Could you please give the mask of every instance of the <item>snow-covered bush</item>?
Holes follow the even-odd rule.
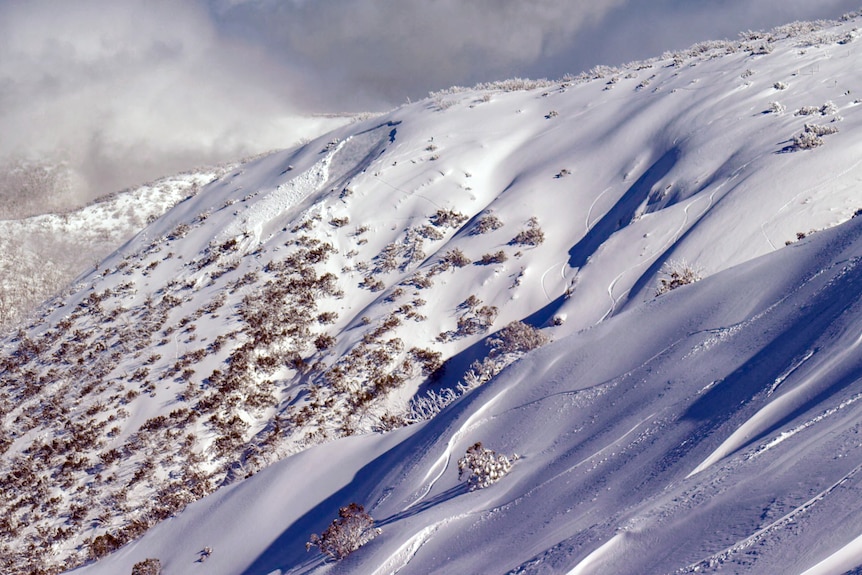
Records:
[[[828,101],[820,107],[819,112],[822,115],[833,115],[838,113],[838,108],[832,101]]]
[[[456,229],[462,225],[468,218],[466,215],[457,211],[449,209],[439,209],[430,219],[432,224],[437,227],[448,227]]]
[[[783,90],[787,89],[788,86],[784,82],[778,81],[774,83],[773,88],[777,90]]]
[[[477,442],[466,451],[465,455],[458,460],[459,480],[467,479],[470,491],[487,487],[498,481],[510,471],[513,461],[516,457],[510,458],[483,447],[482,442]]]
[[[777,101],[771,101],[769,111],[772,113],[780,115],[786,111],[786,106]]]
[[[101,558],[109,554],[119,548],[121,544],[120,540],[110,533],[106,533],[96,537],[90,542],[89,551],[91,557],[95,559]]]
[[[496,215],[488,213],[480,218],[470,232],[470,235],[478,235],[487,233],[498,229],[503,226],[503,223]]]
[[[671,260],[662,266],[661,273],[665,275],[660,281],[659,286],[656,291],[656,297],[679,287],[699,281],[702,277],[702,270],[684,260]]]
[[[793,147],[800,150],[811,149],[821,146],[824,142],[822,138],[813,132],[806,131],[800,134],[799,134],[793,138]]]
[[[340,560],[370,541],[381,533],[380,529],[374,527],[374,519],[365,511],[363,506],[354,502],[339,509],[339,518],[335,519],[325,531],[319,535],[313,533],[306,545],[307,550],[317,546],[323,553],[336,560]]]
[[[520,232],[510,241],[510,245],[518,245],[537,246],[543,243],[545,238],[543,230],[539,226],[537,217],[531,217],[527,223],[527,229]]]
[[[535,328],[520,321],[513,321],[496,333],[494,337],[490,339],[488,343],[491,348],[491,356],[495,356],[510,353],[524,353],[542,346],[550,341],[548,337]]]
[[[815,106],[802,106],[793,114],[797,116],[812,115],[816,115],[820,113],[820,108]]]
[[[816,124],[806,123],[804,126],[804,132],[808,133],[812,133],[818,136],[822,136],[834,134],[840,131],[836,125],[820,125]]]
[[[502,249],[492,254],[491,253],[483,254],[479,260],[477,261],[477,265],[488,265],[492,264],[501,263],[507,261],[508,257]]]
[[[149,558],[137,563],[132,567],[131,575],[160,575],[161,571],[161,564],[159,559],[155,558]]]

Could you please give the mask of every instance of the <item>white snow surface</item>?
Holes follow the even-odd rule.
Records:
[[[62,498],[95,492],[87,519],[52,551],[59,565],[86,561],[87,538],[119,531],[129,517],[111,508],[108,495],[166,447],[158,443],[101,466],[97,454],[129,444],[160,415],[179,426],[175,442],[190,433],[201,467],[218,485],[117,551],[70,571],[78,575],[117,575],[148,557],[160,558],[165,575],[410,574],[569,574],[796,573],[839,575],[862,564],[862,438],[862,218],[851,218],[862,205],[862,115],[856,16],[838,23],[798,24],[740,41],[707,43],[679,54],[519,90],[506,90],[517,82],[452,91],[334,131],[320,140],[245,164],[176,206],[107,259],[63,298],[48,302],[24,332],[31,341],[47,340],[46,351],[23,353],[22,336],[4,341],[4,355],[24,361],[6,368],[2,428],[8,438],[0,469],[7,476],[31,454],[33,441],[62,436],[62,421],[34,422],[29,405],[65,391],[64,419],[109,418],[118,427],[84,455],[93,464],[70,475]],[[296,347],[305,367],[283,362],[248,375],[275,399],[263,407],[251,403],[252,390],[218,408],[217,416],[241,421],[241,448],[219,453],[219,421],[184,419],[175,410],[202,411],[186,396],[207,392],[244,343],[256,340],[243,329],[242,309],[274,280],[276,263],[314,241],[333,245],[333,255],[313,269],[333,273],[341,294],[321,294],[315,312],[334,312],[336,318],[312,331],[334,337],[334,345]],[[485,338],[516,319],[538,328],[555,341],[526,355],[425,422],[383,432],[385,416],[402,414],[408,399],[429,389],[454,388],[472,361],[488,354]],[[392,374],[412,346],[439,351],[449,363],[435,382],[413,368],[391,390],[378,386],[361,407],[348,410],[350,394],[368,384],[361,369],[337,394],[323,373],[357,350],[390,366],[376,351],[390,349]],[[383,532],[340,562],[304,545],[352,501],[363,504]],[[477,441],[499,453],[518,456],[509,474],[487,488],[467,491],[456,462]],[[63,369],[59,326],[66,319],[91,348],[82,365],[106,365],[92,393],[75,395],[93,376],[84,369],[74,382],[49,377],[50,369]],[[183,474],[165,458],[153,478],[129,483],[126,507],[143,509],[164,484]],[[706,279],[656,297],[663,265],[684,260],[697,266]],[[499,312],[487,330],[455,334],[470,294]],[[807,123],[838,128],[812,150],[792,146]],[[226,344],[197,358],[182,381],[170,367],[221,337]],[[446,253],[457,248],[474,263],[428,274]],[[145,310],[170,295],[174,302],[151,335]],[[540,245],[519,245],[513,238],[533,225],[545,234]],[[467,218],[453,227],[439,225],[440,210],[455,210]],[[300,423],[298,410],[316,396],[324,407]],[[0,541],[21,550],[30,536],[24,528]],[[492,213],[504,226],[478,234],[479,220]],[[507,260],[479,266],[481,256],[501,250]],[[18,507],[11,515],[20,526],[37,512]],[[45,382],[24,394],[24,372]],[[254,350],[261,366],[277,346]],[[394,266],[381,265],[386,251],[396,253]],[[138,347],[122,338],[146,332]],[[279,421],[273,444],[261,440]],[[407,303],[422,315],[408,320]]]

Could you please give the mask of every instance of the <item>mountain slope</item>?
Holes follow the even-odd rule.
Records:
[[[18,218],[0,219],[0,276],[0,327],[8,327],[19,321],[48,297],[58,292],[67,284],[89,267],[93,266],[127,240],[186,196],[197,192],[198,188],[224,174],[232,166],[198,169],[200,170],[162,179],[152,183],[111,195],[77,210]],[[45,190],[27,189],[27,193],[37,198]]]
[[[349,438],[312,448],[189,507],[181,516],[153,529],[139,543],[79,572],[89,574],[125,572],[144,557],[160,557],[167,572],[194,572],[200,550],[211,547],[206,573],[554,573],[800,573],[852,543],[862,530],[856,491],[862,478],[858,434],[862,394],[861,308],[857,296],[862,285],[862,217],[796,246],[762,257],[630,310],[587,332],[567,337],[528,356],[427,423],[384,434]],[[383,534],[339,564],[328,564],[302,546],[310,533],[323,531],[339,507],[351,501],[365,502]],[[477,440],[500,452],[521,455],[508,475],[487,489],[468,492],[454,462]],[[842,567],[811,573],[841,573],[862,561],[859,545]]]
[[[105,555],[171,517],[151,535],[84,570],[123,572],[146,551],[185,573],[199,549],[174,546],[176,524],[195,542],[218,538],[208,573],[338,571],[587,572],[610,560],[618,572],[667,572],[693,565],[726,548],[765,540],[756,534],[851,471],[852,456],[831,466],[823,458],[851,445],[812,441],[796,463],[802,486],[776,478],[776,503],[750,488],[750,506],[728,511],[722,493],[776,473],[757,466],[727,467],[754,444],[821,428],[820,412],[853,413],[855,380],[852,332],[855,309],[841,298],[855,288],[856,220],[786,250],[784,243],[848,220],[858,209],[859,116],[855,15],[840,23],[796,24],[736,41],[705,43],[682,53],[556,82],[513,81],[444,93],[241,166],[179,204],[106,259],[62,298],[47,302],[33,322],[3,344],[0,368],[0,469],[4,490],[0,529],[4,573],[56,572]],[[336,567],[306,553],[301,543],[353,498],[384,520],[384,536]],[[484,491],[461,494],[452,462],[477,440],[502,453],[523,455],[505,480]],[[684,259],[710,277],[695,286],[654,298],[672,263]],[[265,506],[234,523],[246,534],[229,543],[204,518],[248,504],[256,495]],[[819,534],[808,556],[787,555],[805,566],[833,551]],[[560,340],[494,380],[501,369],[549,339]],[[780,562],[781,545],[758,554],[759,563]],[[307,486],[276,503],[294,482]]]

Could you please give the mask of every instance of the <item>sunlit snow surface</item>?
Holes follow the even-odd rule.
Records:
[[[124,259],[138,264],[124,307],[132,309],[177,281],[187,290],[170,321],[188,316],[245,273],[264,273],[304,221],[315,221],[304,233],[337,247],[329,266],[345,296],[324,304],[339,317],[330,330],[337,344],[307,358],[330,366],[399,305],[392,291],[457,247],[473,261],[503,249],[507,261],[448,269],[419,292],[425,321],[406,321],[392,331],[407,347],[430,347],[452,359],[438,387],[454,386],[472,360],[483,355],[483,338],[515,319],[530,323],[556,339],[454,403],[432,420],[385,433],[367,433],[377,413],[397,411],[426,381],[417,374],[354,422],[357,435],[333,440],[287,438],[274,455],[293,453],[244,480],[237,479],[156,526],[139,540],[74,572],[86,575],[128,573],[137,561],[157,556],[167,574],[482,573],[799,573],[839,575],[862,562],[860,415],[862,407],[862,218],[849,219],[861,205],[862,152],[856,19],[792,37],[720,43],[673,57],[519,91],[489,88],[451,92],[341,129],[304,147],[268,156],[234,171],[178,205],[81,281],[80,291],[46,309],[33,335],[62,320],[89,294],[129,280],[118,268]],[[352,500],[364,504],[383,534],[337,564],[304,547],[310,533],[319,533]],[[427,224],[438,210],[456,210],[469,219],[422,245],[423,256],[374,275],[385,284],[381,292],[359,287],[386,244],[403,245],[411,228]],[[507,477],[487,488],[471,492],[458,479],[457,459],[477,440],[500,453],[520,455]],[[126,406],[130,414],[113,442],[124,441],[149,418],[177,409],[183,384],[167,378]],[[461,305],[472,294],[500,311],[490,332],[438,341],[438,333],[454,330]],[[684,259],[698,266],[705,280],[655,298],[663,264]],[[201,343],[174,334],[148,366],[156,374]],[[238,320],[228,311],[196,319],[196,335],[211,340],[236,328]],[[285,371],[275,372],[283,405],[304,393],[311,380]],[[236,267],[219,276],[200,262],[226,243],[236,247]],[[793,147],[806,123],[839,128],[813,150]],[[534,216],[545,237],[537,247],[511,243]],[[143,366],[147,352],[126,356],[108,377],[119,380]],[[270,415],[236,406],[251,432],[265,431]],[[232,290],[224,305],[232,310],[264,280]],[[500,229],[477,235],[477,221],[491,212],[505,224]],[[225,361],[215,353],[196,365],[198,379]],[[15,438],[3,464],[32,437],[47,427]],[[190,227],[181,238],[170,238],[181,223]],[[5,417],[6,430],[14,428],[15,410]],[[213,550],[206,562],[197,562],[206,546]],[[212,438],[198,425],[204,447]],[[97,525],[86,537],[109,530]]]

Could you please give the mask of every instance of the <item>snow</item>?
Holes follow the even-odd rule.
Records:
[[[21,533],[0,541],[19,554],[41,527],[74,526],[75,534],[54,544],[55,565],[86,562],[87,538],[123,530],[131,519],[157,515],[170,486],[189,499],[120,550],[71,570],[77,575],[127,574],[138,560],[157,556],[166,572],[216,575],[500,573],[793,573],[840,574],[859,565],[862,386],[862,218],[851,218],[859,208],[860,153],[855,44],[837,43],[859,23],[853,18],[799,35],[774,34],[769,54],[758,54],[761,41],[731,42],[516,92],[489,86],[450,92],[344,127],[310,143],[238,166],[155,221],[60,298],[48,302],[23,334],[46,349],[30,353],[20,338],[3,340],[4,366],[2,428],[9,439],[0,463],[4,477],[46,451],[40,443],[77,434],[39,415],[56,399],[70,421],[110,426],[81,451],[89,466],[47,458],[33,477],[63,483],[64,503],[53,514],[4,502]],[[524,321],[555,341],[524,355],[476,389],[457,388],[462,395],[429,420],[403,427],[395,423],[412,397],[467,381],[474,360],[511,361],[489,352],[488,337],[513,321]],[[339,563],[304,545],[352,501],[364,505],[383,533]],[[478,441],[515,462],[501,480],[472,492],[458,476],[458,459]],[[705,279],[656,297],[664,265],[689,261]],[[840,127],[811,151],[789,147],[806,122]],[[447,362],[435,381],[411,355],[417,347]],[[441,262],[457,248],[474,263],[442,269]],[[513,240],[537,225],[545,236],[536,246]],[[67,507],[88,500],[84,521],[75,524]],[[478,233],[479,220],[492,213],[504,226]],[[482,256],[500,251],[506,260],[480,266]],[[817,117],[793,115],[803,106],[817,106]],[[776,99],[787,108],[782,114],[768,111]]]

